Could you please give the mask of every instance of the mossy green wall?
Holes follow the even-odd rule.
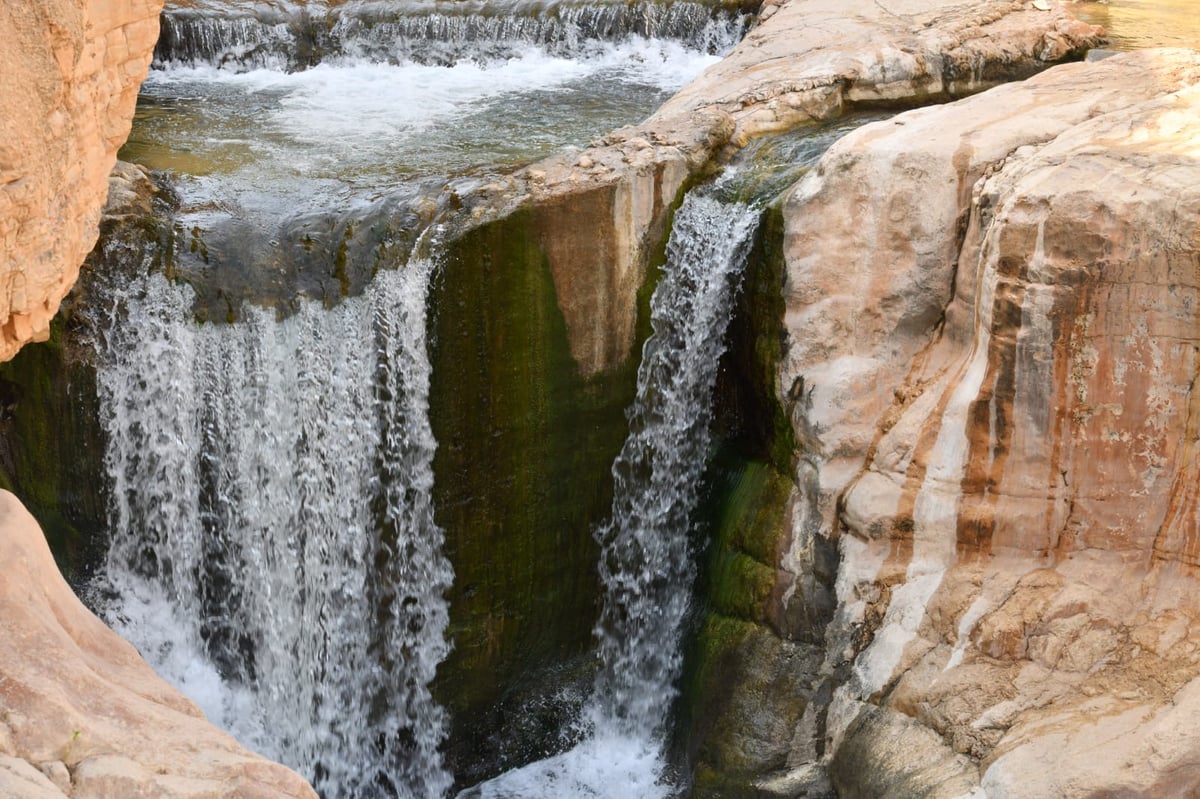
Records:
[[[446,531],[446,552],[456,571],[450,594],[452,652],[439,669],[435,697],[451,712],[452,724],[448,756],[462,785],[547,754],[562,724],[572,717],[572,702],[556,695],[589,686],[594,668],[592,630],[601,602],[597,571],[598,548],[591,531],[610,514],[612,498],[611,466],[629,430],[625,414],[636,389],[637,352],[648,330],[649,279],[640,294],[638,345],[620,368],[585,379],[572,358],[547,256],[538,239],[545,231],[537,210],[528,208],[470,232],[449,246],[432,291],[430,416],[439,447],[434,462],[437,521]]]
[[[810,641],[798,640],[781,620],[780,606],[791,577],[779,569],[782,552],[790,542],[795,446],[787,413],[777,400],[775,378],[783,347],[783,290],[782,217],[774,207],[766,212],[746,268],[718,384],[716,402],[716,428],[723,445],[708,472],[702,520],[709,532],[708,551],[701,565],[696,629],[688,644],[683,690],[680,745],[692,768],[693,796],[732,799],[767,796],[757,785],[763,777],[784,767],[793,730],[801,719],[817,686],[821,651]]]
[[[0,364],[0,479],[26,505],[42,527],[61,571],[72,585],[81,586],[104,555],[108,489],[104,457],[106,443],[100,421],[91,338],[98,334],[91,315],[105,312],[87,299],[97,286],[149,268],[171,271],[172,231],[169,220],[172,196],[147,187],[156,194],[122,215],[103,218],[98,242],[81,267],[79,278],[52,321],[49,341],[25,346],[11,361]]]
[[[13,360],[0,365],[0,481],[26,505],[42,527],[61,571],[75,585],[85,578],[101,554],[104,523],[104,443],[99,425],[94,372],[72,346],[78,330],[68,311],[52,321],[50,341],[25,346]]]

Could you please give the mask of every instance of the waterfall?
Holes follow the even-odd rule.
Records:
[[[727,51],[743,36],[750,18],[717,6],[686,0],[666,2],[643,1],[626,3],[542,4],[514,5],[500,10],[470,3],[429,5],[355,4],[286,15],[273,6],[257,4],[212,12],[188,8],[168,9],[161,17],[161,33],[154,57],[155,67],[206,65],[241,71],[253,69],[298,70],[326,61],[348,58],[378,62],[449,65],[465,59],[484,61],[510,58],[530,47],[538,47],[557,57],[580,58],[601,44],[624,41],[633,37],[675,42],[713,55]]]
[[[678,641],[694,574],[689,532],[708,453],[713,394],[734,292],[761,211],[751,206],[726,204],[710,196],[689,195],[676,215],[669,243],[666,272],[651,301],[652,334],[645,344],[634,405],[629,410],[630,434],[613,466],[614,498],[611,520],[596,532],[602,551],[599,567],[605,591],[605,605],[596,631],[602,665],[592,704],[596,726],[613,725],[625,735],[645,738],[660,732],[673,699],[681,662]]]
[[[459,795],[491,799],[664,797],[670,793],[663,750],[665,730],[681,667],[680,637],[695,573],[689,536],[710,441],[711,402],[736,285],[760,214],[756,207],[722,202],[710,194],[691,192],[677,211],[668,245],[666,269],[651,301],[652,333],[645,345],[638,375],[636,399],[629,410],[630,433],[612,468],[615,488],[611,519],[595,532],[602,550],[599,568],[605,591],[604,607],[596,631],[601,668],[582,717],[583,741],[570,751],[505,774]]]
[[[98,346],[98,388],[109,445],[105,461],[112,487],[111,544],[93,596],[102,613],[154,666],[242,741],[304,773],[326,797],[443,797],[452,782],[438,752],[447,723],[428,690],[437,665],[447,653],[448,608],[443,596],[453,577],[431,509],[433,441],[427,410],[430,369],[426,351],[426,292],[433,263],[416,258],[401,270],[380,272],[365,294],[328,309],[308,301],[286,321],[254,308],[239,325],[198,325],[191,316],[191,291],[155,274],[133,280],[113,295]]]

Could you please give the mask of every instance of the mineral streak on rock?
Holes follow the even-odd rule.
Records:
[[[96,242],[99,220],[117,150],[128,137],[138,90],[148,68],[158,31],[159,0],[37,0],[32,3],[7,3],[0,7],[0,29],[6,31],[0,57],[0,360],[9,360],[24,343],[47,339],[50,320],[74,283],[81,263]]]

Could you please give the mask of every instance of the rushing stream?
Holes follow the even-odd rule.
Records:
[[[288,246],[305,249],[312,264],[337,247],[312,247],[335,217],[346,235],[418,205],[453,181],[480,180],[640,118],[738,40],[746,20],[708,5],[675,3],[477,5],[350,3],[329,8],[220,3],[170,9],[124,158],[170,172],[178,195],[177,230],[192,242],[175,253],[190,282],[245,280],[251,288],[231,299],[227,324],[199,323],[194,291],[157,273],[113,281],[93,298],[107,316],[97,340],[98,389],[112,496],[109,551],[90,592],[97,607],[169,679],[244,743],[302,772],[325,798],[444,797],[454,781],[439,752],[449,726],[429,687],[448,650],[446,591],[454,576],[434,517],[426,306],[434,261],[424,255],[377,268],[360,295],[333,298],[287,286]],[[629,440],[613,470],[617,485],[612,522],[599,531],[608,601],[597,633],[604,668],[586,713],[587,740],[563,775],[585,787],[607,784],[621,796],[653,796],[663,767],[659,746],[679,667],[678,638],[691,577],[685,536],[706,449],[707,411],[732,280],[753,215],[696,195],[679,216],[671,246],[672,265],[654,299],[655,334],[647,348]],[[239,302],[254,295],[256,280],[286,315]],[[614,746],[628,749],[633,768],[613,773],[608,755]],[[587,746],[607,751],[588,759]]]
[[[207,715],[259,750],[306,773],[325,797],[442,797],[451,782],[437,753],[446,725],[427,688],[447,648],[444,592],[452,576],[431,511],[433,441],[427,416],[429,365],[425,350],[426,290],[432,263],[418,258],[401,270],[382,273],[367,293],[328,311],[311,302],[283,323],[261,310],[239,325],[197,326],[191,317],[190,292],[155,274],[125,288],[111,309],[116,319],[103,343],[98,385],[109,444],[106,463],[114,489],[112,543],[98,588],[106,615],[164,675],[200,703]]]

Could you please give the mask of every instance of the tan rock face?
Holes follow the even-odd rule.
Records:
[[[59,574],[39,527],[13,495],[0,491],[0,561],[6,565],[0,576],[0,721],[0,796],[69,796],[93,799],[239,797],[313,797],[317,796],[300,776],[251,752],[208,723],[192,703],[160,679],[132,648],[82,605]]]
[[[879,795],[880,789],[958,797],[967,781],[988,796],[1080,796],[1121,788],[1143,795],[1181,795],[1200,786],[1200,730],[1181,709],[1194,703],[1200,655],[1192,641],[1198,616],[1196,474],[1200,264],[1200,53],[1150,50],[1093,64],[1068,65],[951,105],[914,111],[844,138],[794,191],[786,208],[788,350],[781,381],[821,487],[815,509],[823,534],[841,538],[838,616],[831,630],[830,665],[849,668],[828,715],[835,783],[844,796]],[[911,737],[923,756],[868,744],[914,722],[929,732]]]
[[[585,259],[575,260],[580,247],[570,246],[549,254],[574,354],[585,376],[613,368],[629,357],[636,312],[636,288],[645,281],[647,246],[665,226],[665,211],[689,177],[709,166],[715,158],[757,136],[835,117],[852,108],[886,103],[907,103],[965,95],[1005,79],[1032,74],[1048,65],[1078,55],[1099,41],[1099,29],[1076,21],[1057,7],[1048,13],[1007,0],[963,4],[947,0],[904,0],[859,4],[850,12],[842,0],[795,0],[770,7],[761,24],[722,61],[705,71],[642,124],[614,131],[583,152],[551,157],[492,187],[476,211],[477,223],[524,203],[553,206],[556,231],[569,237],[576,231],[588,231],[590,251]],[[607,217],[587,198],[601,198],[610,205]]]
[[[998,0],[963,4],[954,0],[888,0],[848,5],[840,0],[794,0],[782,4],[729,55],[665,104],[650,121],[667,119],[700,109],[727,113],[737,122],[733,141],[739,145],[755,136],[837,116],[849,107],[885,103],[912,103],[967,94],[1009,79],[1030,75],[1049,64],[1077,55],[1096,42],[1100,30],[1076,20],[1056,4],[1048,11],[1035,10],[1031,4]]]
[[[0,28],[6,32],[0,50],[0,360],[9,360],[24,343],[47,338],[49,321],[77,276],[78,268],[96,241],[98,222],[116,152],[128,136],[138,88],[147,71],[157,35],[161,0],[37,0],[31,3],[7,3],[0,6]]]

